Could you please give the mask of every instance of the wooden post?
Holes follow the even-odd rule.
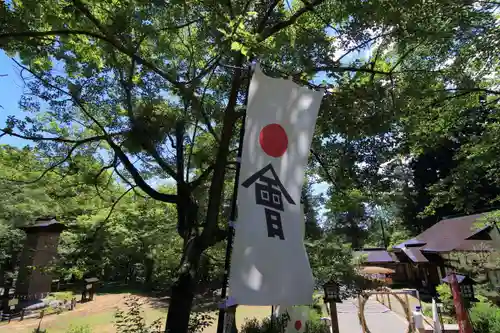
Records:
[[[405,293],[405,301],[406,305],[407,319],[408,317],[411,322],[408,324],[411,324],[413,332],[415,330],[413,326],[412,319],[412,314],[409,302],[409,298],[407,293]]]
[[[362,333],[366,333],[364,326],[364,322],[363,324],[364,319],[361,315],[362,300],[361,295],[358,295],[358,310],[359,308],[358,315],[360,322],[360,324],[362,328]]]
[[[455,273],[450,274],[450,285],[452,293],[456,316],[459,327],[460,333],[472,333],[473,330],[468,313],[465,307],[458,282]]]
[[[340,333],[339,329],[338,316],[337,310],[336,303],[335,301],[330,301],[329,304],[331,323],[331,332],[334,333]]]
[[[224,315],[224,321],[223,332],[226,333],[230,333],[234,332],[237,328],[235,325],[235,314],[237,306],[238,305],[234,305],[226,308]]]
[[[391,311],[392,309],[390,297],[390,293],[387,294],[388,302],[388,306]]]

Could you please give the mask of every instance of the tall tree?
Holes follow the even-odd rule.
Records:
[[[362,73],[340,79],[333,91],[332,106],[323,112],[315,148],[329,168],[329,175],[319,170],[324,179],[332,184],[329,210],[332,215],[345,214],[343,225],[354,235],[367,224],[365,213],[352,217],[354,210],[347,214],[342,203],[346,203],[346,193],[361,192],[365,197],[360,202],[369,207],[380,203],[379,199],[388,196],[389,202],[396,202],[406,208],[400,211],[408,228],[417,233],[451,212],[469,212],[492,204],[497,196],[495,180],[488,171],[495,159],[488,143],[492,136],[478,133],[478,127],[496,127],[495,113],[480,111],[498,104],[498,81],[495,76],[499,63],[498,53],[491,52],[491,45],[498,45],[498,2],[465,3],[412,1],[401,5],[375,1],[368,4],[345,3],[345,7],[354,6],[352,24],[339,26],[339,39],[350,45],[349,54],[371,44],[371,51],[364,61],[366,67],[388,71],[392,74],[386,77]],[[400,170],[393,169],[388,173],[382,172],[386,163],[405,160],[403,179]],[[366,33],[368,25],[373,29],[362,43],[351,43],[352,32]],[[476,157],[478,153],[487,160],[478,161]],[[345,63],[347,58],[342,55],[338,58]],[[352,64],[360,63],[356,57]]]
[[[323,201],[321,195],[315,194],[313,190],[312,185],[309,179],[307,179],[302,189],[301,198],[305,219],[305,237],[309,239],[316,239],[320,238],[322,234],[322,230],[320,224],[319,209]]]

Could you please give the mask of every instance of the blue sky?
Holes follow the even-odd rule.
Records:
[[[21,112],[18,107],[18,103],[23,91],[23,83],[19,75],[19,71],[15,68],[15,64],[10,59],[3,51],[0,51],[0,75],[8,75],[6,76],[0,76],[0,127],[4,128],[8,115],[14,115],[19,116]],[[28,143],[27,141],[9,136],[5,136],[0,139],[0,144],[8,144],[16,146],[22,146]]]

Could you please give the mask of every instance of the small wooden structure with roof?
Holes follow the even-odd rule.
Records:
[[[45,297],[50,291],[53,277],[50,270],[50,266],[54,263],[57,258],[57,248],[61,232],[66,229],[65,225],[59,222],[53,217],[37,218],[32,224],[26,225],[20,228],[27,234],[20,261],[19,272],[16,287],[16,295],[23,300],[35,300]]]

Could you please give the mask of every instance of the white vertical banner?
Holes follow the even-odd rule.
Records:
[[[433,325],[433,332],[436,333],[441,333],[441,323],[439,319],[439,314],[437,304],[435,298],[432,298],[432,307]]]
[[[229,283],[229,292],[239,305],[272,305],[291,306],[311,303],[314,284],[313,278],[303,241],[304,235],[304,217],[300,201],[304,175],[317,116],[324,91],[314,91],[296,84],[290,80],[276,79],[265,76],[257,64],[250,84],[245,127],[238,193],[238,216],[235,227],[234,245],[231,260],[231,271]]]
[[[309,313],[310,309],[306,306],[298,306],[294,307],[289,307],[287,310],[289,317],[289,319],[285,328],[285,333],[301,333],[305,332],[307,322],[309,318]]]
[[[309,315],[310,309],[308,306],[299,306],[287,307],[277,306],[276,308],[275,315],[277,318],[281,315],[287,315],[287,321],[285,325],[284,333],[298,333],[305,332],[306,324],[309,319]]]

